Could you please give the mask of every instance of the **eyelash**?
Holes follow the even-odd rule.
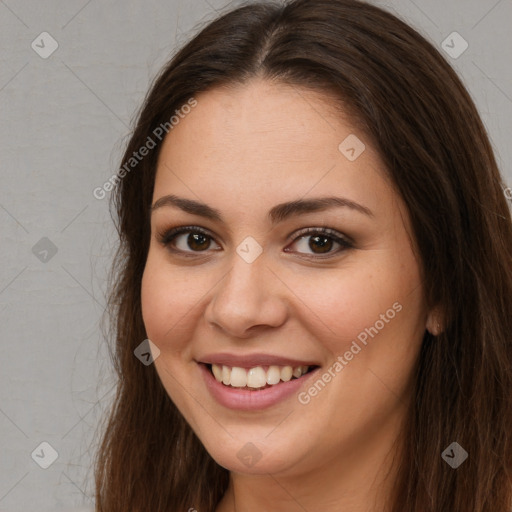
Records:
[[[299,253],[304,257],[310,259],[324,259],[331,258],[343,251],[354,247],[353,243],[349,238],[334,230],[329,228],[305,228],[287,238],[293,243],[302,238],[307,238],[311,236],[318,235],[324,236],[339,244],[341,248],[334,252],[330,252],[325,255],[319,255]],[[171,244],[177,236],[186,233],[196,233],[201,234],[213,240],[215,239],[208,231],[198,226],[182,226],[173,228],[157,234],[158,241],[169,250],[174,253],[182,255],[185,257],[196,257],[207,251],[185,251],[178,249],[172,248]]]

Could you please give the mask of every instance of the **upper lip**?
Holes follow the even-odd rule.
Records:
[[[232,367],[251,368],[259,366],[270,366],[274,365],[279,366],[290,366],[294,367],[301,366],[318,366],[315,362],[300,360],[275,355],[259,353],[253,354],[239,355],[227,353],[216,353],[212,354],[206,355],[197,360],[198,362],[206,364],[212,364],[223,365]]]

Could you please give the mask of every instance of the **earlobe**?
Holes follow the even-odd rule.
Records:
[[[438,309],[435,308],[430,311],[428,315],[426,324],[426,328],[433,336],[437,336],[442,333],[443,329],[442,315]]]

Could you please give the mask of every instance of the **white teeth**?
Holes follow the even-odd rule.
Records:
[[[212,370],[215,377],[217,381],[221,382],[223,379],[223,372],[221,367],[217,365],[212,365]]]
[[[231,370],[231,377],[230,382],[231,386],[236,387],[243,387],[247,386],[247,372],[242,368],[237,367],[233,367]]]
[[[251,388],[255,388],[264,387],[267,383],[267,376],[265,371],[260,367],[250,369],[247,373],[247,386]]]
[[[300,366],[293,369],[292,375],[296,378],[300,377],[302,374],[302,366]]]
[[[230,385],[231,371],[230,367],[222,366],[222,380],[223,384],[228,385]]]
[[[277,366],[270,366],[267,372],[267,378],[266,380],[269,385],[274,385],[280,382],[281,378],[281,371],[279,367]]]
[[[293,374],[293,370],[291,366],[286,366],[282,368],[281,369],[281,380],[283,380],[285,382],[291,380]]]
[[[252,368],[248,370],[240,367],[231,367],[223,365],[212,364],[212,372],[216,380],[224,384],[239,388],[247,387],[255,389],[264,387],[267,385],[276,385],[281,381],[286,382],[290,381],[293,377],[298,378],[307,373],[309,366],[299,366],[294,368],[291,366],[280,367],[275,365],[269,366],[267,370],[260,366]]]

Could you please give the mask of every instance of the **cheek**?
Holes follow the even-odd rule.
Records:
[[[382,356],[381,350],[389,351],[390,347],[407,352],[417,349],[417,340],[421,340],[424,325],[425,315],[420,278],[417,265],[412,255],[398,255],[388,251],[369,251],[358,258],[358,264],[338,270],[329,271],[315,279],[294,279],[294,293],[303,300],[300,315],[302,326],[307,325],[314,339],[321,342],[324,348],[334,357],[344,354],[356,340],[365,349],[358,358],[362,362],[365,358],[373,359]],[[372,340],[382,340],[378,345]],[[370,340],[374,347],[370,348]]]
[[[142,314],[147,336],[160,350],[160,355],[155,361],[155,367],[163,385],[171,399],[186,416],[190,419],[189,406],[187,399],[188,394],[183,394],[182,382],[187,382],[189,369],[182,361],[190,359],[190,351],[189,340],[193,338],[193,330],[199,321],[196,317],[198,310],[197,304],[204,292],[186,281],[187,271],[178,271],[170,266],[165,260],[165,256],[150,250],[144,271],[141,284],[141,300]],[[188,294],[188,290],[194,291]]]
[[[164,318],[163,313],[165,307],[164,305],[168,299],[165,292],[165,288],[159,278],[159,273],[155,267],[151,262],[151,257],[149,257],[144,270],[141,285],[141,305],[143,320],[148,337],[155,341],[161,337],[157,335],[163,328],[163,322]]]
[[[195,287],[187,280],[186,273],[173,271],[170,265],[158,254],[150,250],[144,271],[141,286],[141,303],[143,320],[148,337],[158,345],[161,350],[173,339],[180,340],[183,336],[176,336],[176,331],[182,331],[188,323],[187,321],[200,295]]]
[[[411,289],[400,276],[382,267],[378,268],[372,263],[367,265],[327,272],[322,276],[311,279],[295,280],[293,286],[294,294],[302,300],[296,303],[302,303],[300,318],[309,320],[311,329],[315,331],[318,336],[322,332],[336,340],[341,341],[351,339],[366,327],[374,324],[379,317],[392,307],[396,301],[401,301]]]
[[[346,287],[352,291],[353,301],[350,312],[354,321],[351,330],[349,344],[342,347],[351,361],[349,374],[355,371],[359,377],[357,388],[371,401],[378,397],[385,398],[388,394],[388,387],[400,395],[405,391],[412,370],[423,338],[426,312],[423,297],[423,290],[417,264],[412,254],[399,254],[390,251],[381,254],[379,264],[372,262],[367,266],[368,271],[363,275],[350,277]],[[342,328],[342,319],[338,323]]]

